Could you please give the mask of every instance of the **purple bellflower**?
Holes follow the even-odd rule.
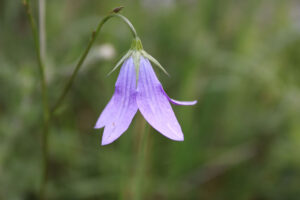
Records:
[[[150,125],[163,135],[173,140],[179,141],[183,141],[184,137],[180,126],[169,102],[170,102],[176,105],[193,105],[197,103],[197,101],[184,101],[184,102],[171,99],[165,92],[152,67],[149,60],[167,73],[155,59],[143,50],[141,41],[137,38],[135,38],[129,51],[118,63],[114,68],[112,72],[123,63],[117,80],[115,86],[115,91],[111,99],[101,114],[96,123],[95,128],[98,129],[104,127],[104,132],[102,138],[102,145],[106,145],[111,143],[120,137],[128,128],[138,109]]]

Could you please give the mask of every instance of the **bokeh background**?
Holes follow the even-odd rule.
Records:
[[[164,66],[171,76],[167,77],[161,71],[155,70],[168,94],[173,98],[181,100],[198,100],[198,104],[190,107],[172,106],[185,135],[185,142],[176,142],[169,140],[150,127],[138,112],[129,129],[115,142],[107,146],[100,146],[102,130],[93,130],[95,122],[112,95],[118,71],[107,77],[108,73],[130,46],[132,37],[127,27],[118,19],[111,19],[103,28],[63,104],[52,121],[49,136],[50,159],[49,164],[49,181],[47,187],[47,198],[52,200],[65,199],[79,200],[110,199],[158,199],[256,200],[300,200],[300,2],[295,0],[91,0],[46,0],[46,73],[49,90],[49,101],[52,106],[59,96],[79,57],[84,50],[91,34],[101,18],[114,8],[121,5],[126,8],[121,12],[131,20],[143,42],[144,49],[155,57]],[[21,0],[0,0],[0,200],[38,199],[42,170],[41,136],[42,132],[42,105],[39,75],[32,33]],[[32,0],[31,5],[36,21],[38,17],[38,1]]]

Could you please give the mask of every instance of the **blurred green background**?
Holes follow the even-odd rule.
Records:
[[[128,199],[163,200],[167,199],[250,200],[300,200],[300,4],[299,0],[105,0],[46,0],[46,74],[49,87],[49,101],[52,106],[60,94],[65,83],[86,46],[92,31],[102,17],[119,5],[126,6],[122,13],[132,21],[144,45],[144,49],[155,57],[164,66],[172,77],[167,77],[161,71],[155,70],[168,94],[173,98],[181,100],[198,100],[198,104],[191,107],[172,106],[185,135],[185,142],[176,142],[169,140],[150,127],[138,112],[127,131],[115,142],[107,146],[100,146],[102,130],[93,130],[95,122],[112,95],[118,72],[106,76],[119,59],[129,48],[132,37],[127,27],[118,19],[109,20],[100,33],[70,92],[52,122],[49,135],[50,158],[47,199],[93,200],[98,199]],[[21,0],[0,0],[0,200],[38,199],[42,168],[41,138],[43,121],[40,82],[32,33]],[[31,5],[36,21],[38,17],[38,1],[32,0]]]

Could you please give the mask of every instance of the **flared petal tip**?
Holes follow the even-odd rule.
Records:
[[[94,129],[100,129],[102,127],[100,127],[96,125],[95,124]]]
[[[168,138],[175,141],[184,141],[184,136],[182,134],[182,136],[174,138]]]
[[[179,132],[174,132],[174,130],[172,129],[168,129],[170,130],[162,130],[158,131],[157,129],[157,131],[161,133],[161,134],[169,139],[173,140],[174,141],[184,141],[184,136],[182,132],[181,131]]]
[[[197,102],[197,100],[191,101],[180,101],[169,98],[169,100],[172,104],[176,105],[191,106],[196,104]]]
[[[102,139],[101,144],[101,146],[104,146],[112,143],[114,141],[110,141],[108,140]]]
[[[96,123],[94,127],[94,129],[100,129],[104,127],[105,126],[99,123]]]
[[[162,92],[172,104],[177,105],[189,106],[194,105],[198,102],[197,100],[191,101],[180,101],[170,98],[164,90],[161,84],[160,87],[160,88]]]
[[[112,143],[120,137],[121,136],[116,136],[116,135],[112,137],[105,137],[105,135],[102,136],[101,146],[104,146]]]
[[[194,105],[198,103],[198,101],[196,100],[192,101],[187,101],[186,100],[185,105]]]

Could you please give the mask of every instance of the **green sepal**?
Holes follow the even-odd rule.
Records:
[[[131,50],[134,50],[139,51],[143,50],[143,46],[141,41],[140,38],[136,37],[137,38],[134,38],[131,44]]]
[[[150,60],[153,64],[160,68],[167,76],[170,76],[168,73],[162,66],[158,61],[145,51],[143,50],[141,50],[142,55],[146,58]]]
[[[116,70],[127,58],[129,58],[132,53],[132,50],[129,50],[119,61],[115,66],[107,75],[108,76]]]

